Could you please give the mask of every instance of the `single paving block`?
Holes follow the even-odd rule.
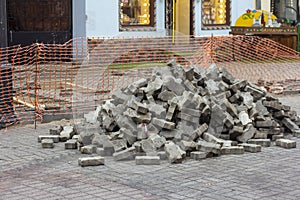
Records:
[[[59,125],[57,125],[54,127],[49,129],[50,136],[51,135],[59,135],[62,130],[63,130],[63,127]]]
[[[135,157],[136,165],[160,165],[160,157],[158,156],[137,156]]]
[[[277,146],[289,149],[292,148],[296,148],[296,141],[294,141],[287,139],[277,139],[276,142],[276,146]]]
[[[67,140],[67,142],[65,142],[65,149],[77,149],[77,140],[73,139],[69,139],[71,140]]]
[[[201,160],[209,157],[213,157],[213,154],[211,153],[198,151],[194,151],[190,153],[191,160],[192,159],[197,160]]]
[[[244,149],[244,151],[254,153],[261,152],[261,147],[260,145],[245,143],[241,143],[243,144],[239,144],[240,147],[241,145]]]
[[[41,141],[42,147],[43,148],[54,148],[54,143],[52,139],[44,139]]]
[[[92,145],[88,145],[81,147],[81,149],[80,150],[82,154],[92,154],[96,152],[96,146]]]
[[[221,153],[222,155],[237,154],[242,154],[244,153],[244,149],[243,146],[226,146],[221,148]]]
[[[93,166],[104,165],[105,161],[104,162],[104,157],[98,156],[94,156],[96,157],[89,157],[83,158],[79,158],[78,161],[79,166],[84,167],[89,166]]]
[[[251,139],[247,141],[248,142],[246,143],[259,145],[265,147],[270,147],[271,143],[270,139]]]
[[[49,139],[53,140],[54,143],[58,143],[59,141],[59,135],[41,135],[39,136],[38,137],[38,142],[40,142],[45,139]]]

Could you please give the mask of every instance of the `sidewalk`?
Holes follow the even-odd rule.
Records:
[[[83,168],[78,166],[78,158],[87,156],[81,154],[76,150],[65,150],[63,143],[55,144],[55,149],[42,149],[41,144],[37,142],[38,135],[46,134],[52,125],[39,125],[37,130],[30,126],[21,128],[11,129],[4,133],[0,133],[0,199],[10,200],[23,199],[120,199],[229,199],[300,199],[300,138],[292,138],[299,145],[294,149],[285,149],[274,146],[262,149],[261,153],[246,153],[242,155],[229,155],[212,158],[200,161],[187,160],[182,164],[171,165],[165,162],[158,166],[137,166],[134,161],[120,162],[114,162],[111,158],[107,158],[105,166],[87,167]],[[299,96],[287,97],[285,104],[291,103],[292,107],[299,108]]]

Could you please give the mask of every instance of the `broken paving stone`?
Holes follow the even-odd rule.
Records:
[[[277,146],[289,149],[292,148],[296,148],[296,141],[294,141],[287,139],[277,139],[276,142],[276,146]]]
[[[117,161],[132,160],[134,159],[137,152],[136,151],[135,147],[131,147],[129,148],[128,148],[124,150],[119,152],[115,152],[113,155],[114,160]]]
[[[168,142],[170,143],[165,144],[165,151],[168,158],[168,161],[171,163],[182,163],[182,162],[186,155],[186,152],[184,151],[177,145],[172,142]]]
[[[100,156],[96,156],[94,157],[89,157],[83,158],[79,158],[78,161],[79,166],[83,167],[92,166],[104,165],[104,158]]]
[[[160,165],[160,157],[158,156],[137,156],[135,157],[136,165]]]
[[[63,142],[67,141],[67,140],[72,138],[75,133],[73,126],[64,126],[62,131],[61,132],[59,138],[60,136],[60,141],[64,141]]]

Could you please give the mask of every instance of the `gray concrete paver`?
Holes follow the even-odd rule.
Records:
[[[186,160],[181,164],[171,165],[166,162],[159,166],[136,166],[134,161],[114,162],[112,158],[107,158],[107,165],[92,167],[78,167],[78,157],[84,157],[76,150],[64,150],[63,143],[55,144],[55,149],[42,149],[41,144],[37,142],[37,137],[52,125],[39,125],[36,131],[31,127],[12,129],[0,134],[0,199],[111,199],[240,199],[300,199],[300,138],[291,138],[299,144],[296,149],[285,149],[274,146],[262,149],[261,153],[246,153],[242,155],[229,155],[198,161]]]

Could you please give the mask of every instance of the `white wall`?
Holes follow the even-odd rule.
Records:
[[[119,0],[86,0],[86,36],[91,38],[92,37],[96,37],[133,36],[165,36],[165,9],[164,0],[156,0],[156,31],[119,31],[119,6],[118,4]],[[194,0],[196,4],[195,7],[195,35],[200,36],[210,36],[211,34],[218,35],[228,35],[230,30],[201,30],[201,0]],[[232,0],[231,4],[232,8],[231,13],[231,25],[235,24],[236,19],[248,9],[253,9],[253,0]]]
[[[127,32],[119,30],[119,6],[118,4],[119,0],[86,0],[86,8],[87,22],[86,20],[87,37],[103,37],[126,36],[165,36],[164,25],[164,0],[156,0],[156,31],[136,32]]]
[[[195,12],[196,12],[195,20],[196,25],[195,30],[197,36],[211,36],[212,34],[217,36],[220,35],[228,35],[230,30],[202,30],[201,28],[202,24],[201,21],[201,1],[196,0]],[[251,0],[232,0],[231,3],[231,8],[232,6],[231,13],[231,23],[232,27],[235,23],[235,22],[239,16],[246,12],[247,9],[252,9],[252,5],[253,1]]]

